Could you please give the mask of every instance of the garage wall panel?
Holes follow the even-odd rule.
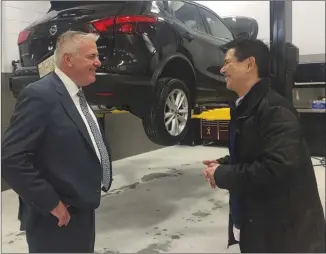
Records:
[[[316,54],[325,54],[325,1],[293,1],[292,25],[293,42],[299,49],[301,55]]]
[[[205,6],[206,6],[212,10],[217,14],[222,17],[227,16],[246,16],[251,17],[257,20],[259,25],[259,29],[258,38],[264,41],[268,42],[270,37],[269,21],[270,14],[269,13],[269,1],[195,1],[197,2]]]
[[[325,54],[325,1],[293,1],[292,10],[292,27],[293,43],[300,49],[300,55],[321,54]],[[266,42],[270,41],[270,26],[269,21],[270,17],[269,8],[269,1],[196,1],[210,8],[221,16],[231,16],[235,15],[244,16],[248,16],[256,19],[259,24],[259,31],[258,38]]]
[[[11,65],[11,61],[19,59],[17,43],[17,39],[20,31],[36,20],[42,17],[48,10],[50,6],[50,1],[1,1],[2,20],[1,24],[2,34],[2,44],[1,42],[2,50],[2,72],[7,73],[12,71]]]
[[[1,1],[1,27],[2,31],[1,42],[1,50],[2,48],[1,57],[1,108],[1,136],[8,125],[14,106],[15,101],[9,89],[8,79],[12,70],[10,61],[19,59],[17,43],[19,32],[21,31],[30,24],[44,15],[49,8],[50,4],[48,1]],[[1,191],[8,189],[10,187],[1,178]]]

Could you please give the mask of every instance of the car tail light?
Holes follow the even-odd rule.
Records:
[[[136,26],[137,24],[142,23],[147,23],[151,24],[156,23],[158,19],[156,17],[144,16],[137,15],[134,15],[130,16],[123,16],[111,17],[103,19],[93,21],[88,24],[88,28],[89,32],[107,32],[111,30],[112,31],[126,33],[131,33],[135,32]]]
[[[18,45],[19,45],[21,44],[27,40],[30,34],[30,31],[24,30],[25,31],[21,31],[19,34],[18,39]]]

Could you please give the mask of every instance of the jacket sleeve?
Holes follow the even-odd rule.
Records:
[[[228,165],[230,162],[230,157],[231,156],[227,155],[226,156],[219,158],[215,161],[218,161],[216,162],[222,165]]]
[[[42,213],[47,213],[57,206],[59,199],[58,195],[52,187],[40,174],[40,173],[33,163],[34,155],[38,149],[47,125],[50,104],[32,88],[29,86],[20,92],[20,95],[17,100],[16,106],[9,126],[4,135],[2,143],[2,177],[25,202],[35,208]]]
[[[262,149],[258,158],[250,164],[246,163],[231,165],[221,165],[217,167],[214,176],[216,184],[219,188],[242,192],[248,187],[254,185],[271,185],[280,180],[285,176],[298,168],[300,161],[299,159],[302,154],[303,144],[302,145],[303,137],[300,125],[297,116],[289,110],[282,107],[272,107],[263,115],[259,129],[259,133]]]

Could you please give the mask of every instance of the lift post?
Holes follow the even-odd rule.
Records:
[[[292,44],[292,1],[270,1],[270,38],[271,62],[272,87],[283,96],[292,102],[292,91],[294,84],[295,70],[299,62],[299,50],[296,46]]]

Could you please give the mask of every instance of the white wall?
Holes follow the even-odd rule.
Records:
[[[246,16],[251,17],[257,20],[259,25],[259,29],[258,38],[264,41],[268,42],[270,37],[269,20],[270,15],[269,14],[269,1],[195,1],[208,7],[221,17],[228,16]]]
[[[293,5],[292,22],[293,25],[292,30],[293,42],[298,48],[299,46],[300,55],[313,54],[325,54],[325,1],[293,1]]]
[[[325,1],[293,1],[292,12],[292,34],[293,38],[292,41],[299,49],[300,55],[313,54],[325,54]],[[270,17],[269,12],[269,1],[196,1],[210,8],[221,16],[230,16],[234,15],[247,16],[254,18],[258,21],[259,27],[259,31],[258,38],[268,42],[270,38],[270,32],[269,21]]]
[[[12,72],[11,61],[19,59],[17,43],[19,32],[29,25],[29,24],[42,17],[46,13],[50,6],[49,1],[1,1],[2,20],[1,24],[2,34],[2,44],[1,42],[2,50],[2,68],[1,72]]]

